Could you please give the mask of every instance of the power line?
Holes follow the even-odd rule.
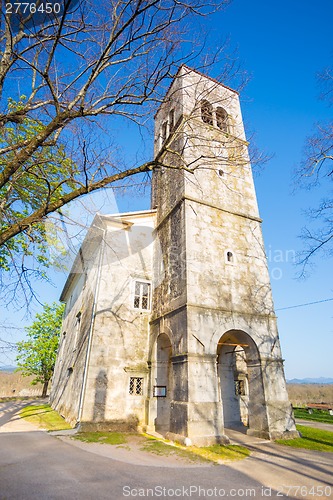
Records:
[[[281,308],[276,309],[276,311],[278,311],[290,309],[294,308],[303,307],[320,303],[331,301],[333,301],[333,297],[331,298],[325,299],[313,302],[305,303],[291,306],[287,307]]]

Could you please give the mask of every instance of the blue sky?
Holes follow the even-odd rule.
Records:
[[[333,298],[333,261],[319,257],[314,260],[315,267],[311,275],[305,280],[296,279],[300,270],[295,266],[293,256],[304,247],[299,237],[302,227],[309,223],[305,211],[315,206],[328,191],[324,188],[313,191],[296,190],[293,182],[294,172],[302,158],[305,140],[312,132],[316,123],[332,118],[332,108],[319,99],[320,90],[316,74],[332,63],[333,56],[332,27],[333,3],[328,0],[313,1],[301,0],[270,2],[263,0],[234,0],[226,10],[215,15],[209,23],[208,32],[212,50],[225,39],[229,39],[230,51],[237,50],[241,65],[250,75],[250,81],[241,95],[243,118],[251,136],[254,132],[255,144],[272,158],[260,173],[254,175],[261,217],[263,218],[263,232],[270,270],[274,301],[276,309]],[[280,336],[287,378],[332,377],[333,321],[333,300],[314,305],[277,311]],[[120,205],[125,210],[147,206],[143,200],[121,200]],[[211,76],[217,76],[222,68],[218,65],[211,71]]]
[[[297,272],[292,261],[292,251],[302,250],[302,242],[298,237],[303,226],[308,222],[304,211],[315,204],[325,193],[325,189],[317,192],[299,191],[293,194],[293,172],[301,160],[305,138],[310,135],[316,122],[330,118],[332,114],[332,108],[318,98],[320,91],[316,77],[317,73],[332,63],[333,51],[331,22],[333,11],[333,2],[322,0],[317,2],[300,0],[275,2],[235,0],[220,18],[220,26],[230,34],[231,42],[238,46],[239,56],[245,67],[253,77],[243,93],[243,113],[245,120],[255,132],[258,146],[274,156],[265,167],[264,171],[255,179],[260,212],[263,219],[263,232],[270,265],[274,300],[276,309],[333,297],[332,260],[316,259],[316,267],[309,279],[300,281],[295,278]],[[333,318],[333,301],[320,304],[281,311],[277,311],[279,328],[287,378],[332,376]],[[284,262],[276,262],[282,255]]]
[[[209,20],[201,20],[201,26],[192,26],[193,36],[197,38],[202,28],[206,28],[213,51],[225,38],[229,38],[230,50],[237,49],[241,65],[251,75],[251,79],[241,96],[243,116],[249,130],[254,131],[257,146],[269,154],[274,155],[262,172],[255,177],[258,201],[263,224],[264,239],[269,260],[275,306],[278,309],[333,297],[332,260],[320,258],[315,259],[316,268],[307,280],[296,280],[297,271],[293,262],[293,253],[302,249],[302,241],[298,238],[302,228],[308,221],[304,211],[317,203],[325,194],[324,186],[316,191],[293,191],[293,172],[301,160],[304,141],[311,133],[316,122],[329,119],[333,109],[319,99],[320,89],[315,75],[332,62],[333,50],[331,27],[333,8],[332,0],[320,0],[316,2],[305,0],[270,2],[266,0],[234,0],[229,7]],[[332,377],[333,305],[332,301],[304,307],[277,311],[279,328],[287,378],[320,377]],[[149,196],[150,195],[116,199],[120,211],[149,208]],[[42,293],[50,301],[59,297],[64,277],[57,274],[55,281],[57,288],[44,286]],[[152,156],[153,145],[152,135],[144,144],[133,141],[132,155],[137,148],[142,156]],[[118,136],[126,139],[131,129],[118,130]],[[211,72],[211,76],[217,76],[221,68],[217,65]],[[13,314],[5,312],[4,316],[13,323]],[[22,326],[30,321],[22,319],[18,324]],[[7,363],[10,359],[0,361]]]

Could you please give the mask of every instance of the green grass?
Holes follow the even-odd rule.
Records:
[[[44,429],[54,431],[71,429],[71,426],[54,410],[48,405],[44,404],[45,405],[30,405],[23,408],[19,413],[20,417]]]
[[[298,425],[297,430],[301,433],[302,437],[294,439],[288,440],[276,440],[276,443],[291,447],[307,449],[319,451],[329,452],[333,452],[333,432],[300,425]]]
[[[325,412],[320,410],[314,409],[312,414],[309,414],[307,410],[304,408],[295,408],[294,410],[294,414],[295,418],[325,423],[333,424],[333,416],[331,416],[326,410]]]
[[[90,443],[94,443],[116,445],[121,448],[131,451],[131,447],[134,443],[136,449],[150,453],[162,456],[178,457],[192,463],[202,462],[213,462],[239,460],[251,455],[248,449],[240,446],[228,445],[229,446],[217,445],[201,448],[192,446],[186,447],[178,444],[174,445],[166,440],[160,440],[146,435],[130,433],[106,432],[79,432],[71,437],[75,439]]]
[[[168,445],[164,442],[146,436],[130,433],[106,432],[80,432],[71,437],[84,442],[104,444],[115,445],[118,447],[126,449],[130,451],[131,449],[131,442],[135,441],[140,446],[140,450],[159,455],[169,456],[168,455],[178,456],[193,462],[208,461],[182,448]]]
[[[232,461],[243,459],[250,455],[250,452],[247,448],[235,445],[221,445],[217,444],[205,447],[194,447],[196,446],[184,447],[179,445],[175,446],[171,446],[161,441],[150,438],[141,449],[160,455],[176,455],[194,462],[199,461],[209,462]]]
[[[222,445],[216,444],[211,446],[200,448],[196,448],[196,452],[210,460],[216,462],[222,460],[232,461],[244,459],[250,455],[250,451],[246,448],[242,446],[234,445]]]
[[[73,439],[76,439],[84,442],[106,444],[115,445],[119,445],[127,443],[127,437],[123,433],[115,432],[104,432],[80,432],[72,436]]]
[[[195,463],[200,462],[200,463],[209,462],[209,459],[194,452],[192,448],[190,449],[177,445],[172,445],[162,441],[151,438],[147,438],[147,439],[143,445],[140,449],[147,452],[162,456],[167,456],[178,457],[187,461],[191,463]]]

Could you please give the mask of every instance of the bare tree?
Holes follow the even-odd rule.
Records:
[[[327,187],[327,194],[321,201],[318,207],[309,210],[308,214],[314,225],[315,229],[308,227],[303,228],[302,237],[305,244],[305,249],[299,255],[299,263],[302,269],[301,274],[305,275],[308,267],[312,265],[312,257],[320,252],[328,256],[333,256],[333,194],[332,190],[333,176],[333,121],[331,119],[326,123],[318,123],[314,134],[306,140],[304,159],[300,168],[296,175],[296,182],[302,186],[310,190],[320,186]],[[327,101],[331,106],[333,102],[333,72],[332,68],[327,68],[318,75],[319,80],[322,89],[321,98]]]
[[[22,98],[17,106],[2,105],[0,116],[2,135],[0,187],[10,191],[17,175],[21,178],[23,169],[28,164],[30,168],[40,166],[34,155],[44,148],[55,146],[61,135],[68,131],[73,122],[102,115],[117,116],[139,121],[144,113],[139,110],[143,104],[157,99],[160,83],[174,70],[176,49],[181,40],[179,23],[189,15],[204,13],[208,4],[197,1],[183,2],[176,1],[138,0],[99,2],[88,0],[72,13],[65,10],[60,18],[55,17],[33,31],[24,29],[24,23],[16,34],[12,33],[9,13],[5,19],[5,29],[1,38],[0,90],[3,96],[10,95],[12,82],[11,78],[24,78],[22,92],[29,97]],[[0,246],[4,243],[77,197],[135,174],[151,170],[154,166],[152,162],[122,171],[110,160],[109,165],[92,164],[85,143],[80,144],[81,166],[70,165],[68,175],[50,182],[48,169],[45,173],[40,169],[35,175],[43,185],[45,198],[25,217],[4,227],[0,235]],[[24,121],[26,117],[40,125],[32,136],[15,135],[12,128]],[[11,142],[6,144],[6,136],[11,132]]]
[[[44,219],[76,198],[109,185],[116,186],[133,175],[147,173],[155,167],[156,162],[148,161],[140,165],[124,166],[117,160],[115,143],[102,147],[103,140],[96,140],[102,118],[107,116],[107,127],[109,131],[119,126],[120,120],[129,120],[142,126],[151,112],[151,106],[159,102],[164,92],[163,86],[174,73],[181,57],[179,49],[186,33],[185,21],[194,16],[204,16],[227,4],[229,0],[206,2],[198,0],[116,0],[106,1],[86,0],[77,5],[75,1],[63,2],[60,14],[41,17],[31,10],[20,17],[11,9],[2,13],[0,39],[0,130],[0,222],[0,269],[6,273],[12,270],[11,287],[14,294],[18,285],[23,289],[34,275],[41,276],[40,267],[26,265],[27,258],[37,254],[39,264],[46,265]],[[45,5],[42,0],[37,0],[35,6]],[[17,253],[23,257],[17,265]]]
[[[181,50],[183,40],[188,38],[187,21],[194,17],[206,16],[228,4],[229,0],[203,2],[198,0],[87,0],[78,4],[75,0],[63,1],[61,13],[41,17],[29,10],[25,16],[18,17],[12,9],[2,14],[0,38],[0,196],[0,282],[10,301],[21,290],[27,302],[34,295],[31,279],[48,278],[44,268],[49,265],[45,242],[46,237],[45,220],[52,214],[65,214],[63,207],[77,198],[107,186],[120,188],[127,181],[137,174],[140,182],[154,167],[163,165],[163,153],[154,160],[149,159],[142,164],[124,165],[117,156],[117,145],[111,132],[127,121],[143,126],[163,99],[166,87],[175,75],[179,64],[190,61],[195,56],[192,50],[186,58]],[[195,164],[185,165],[177,156],[173,165],[168,161],[167,168],[182,168],[192,172],[200,165],[201,157]],[[228,60],[223,79],[239,70]],[[164,149],[170,151],[172,140],[165,142]],[[45,0],[36,0],[35,6],[45,5]]]
[[[7,323],[8,324],[0,324],[0,356],[1,354],[0,368],[4,363],[7,358],[9,362],[13,362],[12,358],[13,354],[16,354],[17,346],[15,342],[8,340],[12,338],[13,333],[17,333],[22,331],[23,329],[17,327]]]

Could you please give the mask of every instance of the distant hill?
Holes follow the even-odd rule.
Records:
[[[42,385],[38,384],[33,386],[31,384],[35,376],[24,377],[21,372],[13,372],[14,366],[10,365],[2,365],[0,372],[0,398],[11,397],[37,397],[41,395],[42,391]],[[9,369],[6,371],[3,369],[5,368]]]
[[[10,372],[10,373],[14,372],[17,367],[12,365],[0,365],[0,371],[5,372]]]
[[[322,377],[318,378],[311,378],[297,379],[293,379],[287,380],[287,383],[290,384],[333,384],[333,378],[329,378]]]

